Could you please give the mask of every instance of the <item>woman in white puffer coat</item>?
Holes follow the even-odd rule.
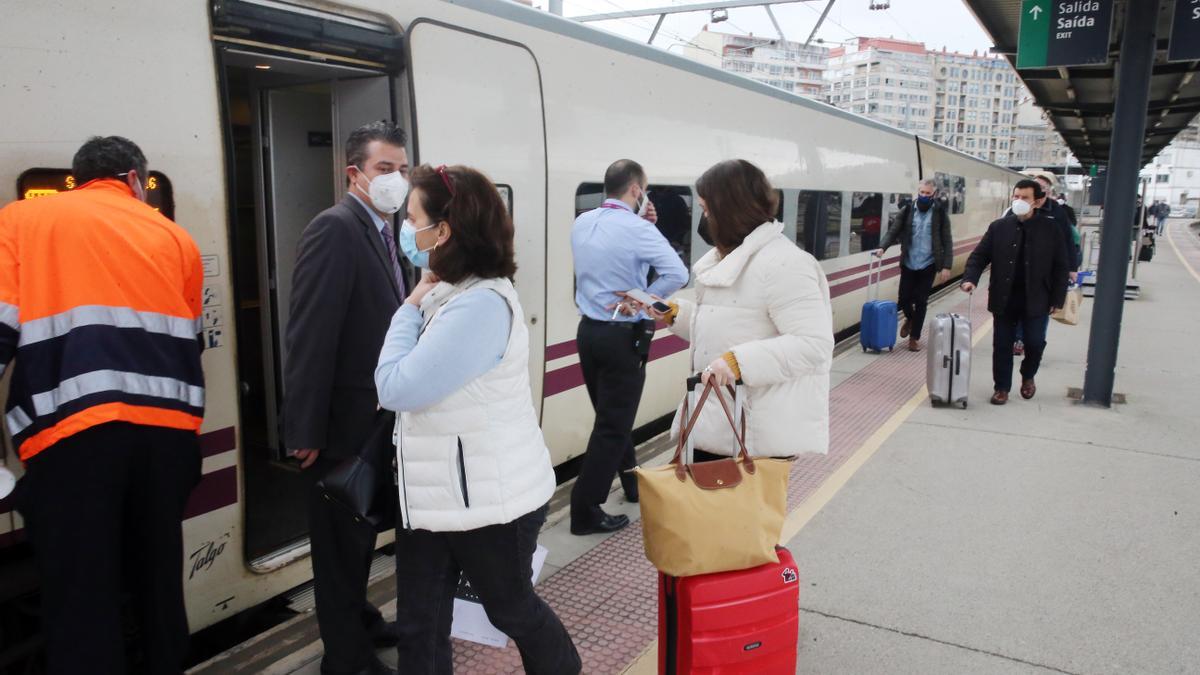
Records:
[[[826,277],[818,262],[783,234],[783,224],[773,220],[778,208],[778,195],[760,169],[745,160],[727,160],[708,169],[695,184],[704,215],[699,230],[714,247],[693,266],[695,300],[681,299],[671,302],[672,310],[664,316],[674,333],[690,342],[692,368],[723,387],[741,379],[745,386],[747,445],[752,455],[782,457],[806,453],[828,453],[829,379],[834,344],[830,297]],[[719,405],[706,405],[692,435],[698,461],[731,455],[736,447],[732,431]],[[681,422],[678,415],[673,429],[678,433]]]
[[[396,535],[398,661],[403,672],[422,675],[451,673],[453,660],[450,638],[454,599],[461,574],[465,574],[491,622],[515,641],[526,672],[535,675],[572,675],[581,671],[580,657],[566,629],[550,607],[536,595],[531,580],[531,562],[556,479],[533,405],[528,373],[529,338],[519,298],[510,278],[515,274],[513,225],[496,187],[480,173],[466,167],[422,167],[412,170],[406,217],[399,239],[404,254],[426,274],[393,317],[374,376],[381,406],[399,412],[396,431],[399,514]]]

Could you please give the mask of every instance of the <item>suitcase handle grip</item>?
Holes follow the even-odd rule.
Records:
[[[960,374],[961,366],[961,357],[962,351],[955,351],[955,374],[956,376]]]

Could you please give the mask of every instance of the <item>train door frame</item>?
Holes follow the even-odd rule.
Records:
[[[214,17],[214,47],[217,69],[227,176],[230,258],[235,287],[239,349],[237,359],[240,464],[242,488],[244,563],[255,573],[269,573],[307,556],[309,549],[305,496],[312,480],[301,478],[294,460],[280,458],[278,415],[266,416],[267,398],[266,377],[279,381],[279,345],[286,327],[272,324],[266,331],[263,316],[275,323],[279,315],[263,300],[275,290],[265,272],[278,268],[265,257],[276,245],[266,237],[274,231],[263,220],[271,207],[270,152],[265,152],[259,92],[277,86],[319,82],[330,86],[330,138],[321,140],[331,144],[334,188],[332,206],[345,191],[344,137],[353,127],[370,120],[358,119],[371,110],[369,105],[339,105],[339,97],[351,90],[339,84],[364,79],[386,78],[386,102],[379,93],[380,111],[370,119],[391,118],[406,127],[403,100],[408,91],[399,45],[404,33],[392,22],[373,23],[358,34],[375,31],[357,43],[347,43],[346,49],[372,49],[372,42],[396,42],[387,62],[361,59],[297,48],[295,33],[282,32],[275,37],[269,32],[289,17],[275,17],[260,26],[243,17],[241,26],[262,41],[223,37]],[[259,516],[281,508],[299,516],[274,533],[272,519]],[[249,401],[249,380],[257,377],[252,365],[262,365],[262,401]],[[257,320],[243,317],[242,303],[247,297],[261,303]],[[310,39],[328,52],[334,40],[318,31]],[[251,460],[274,467],[265,478],[262,471],[247,471]],[[238,239],[252,231],[252,254],[242,250],[247,243]],[[375,37],[385,23],[394,33],[385,39]],[[247,98],[252,138],[246,139],[245,125]],[[344,18],[348,26],[365,25],[360,18]],[[269,484],[285,473],[286,487]],[[257,343],[242,336],[247,331],[259,335]],[[268,453],[270,458],[250,457],[251,452]],[[252,86],[247,84],[248,73],[256,73]],[[378,543],[385,544],[391,538],[385,535]],[[295,76],[300,71],[312,77]],[[237,1],[225,5],[237,8]]]
[[[522,302],[531,343],[529,354],[531,394],[540,420],[542,416],[547,338],[548,286],[549,140],[546,127],[545,100],[541,68],[535,53],[522,43],[428,18],[418,18],[407,24],[405,42],[405,69],[408,76],[408,102],[414,153],[409,161],[469,165],[484,172],[493,182],[507,186],[511,196],[518,265],[516,284]],[[478,90],[468,93],[460,88],[468,73],[479,81],[484,64],[494,67],[516,51],[528,56],[532,70],[520,72],[518,67],[505,72],[505,77],[488,80],[489,85],[504,81],[517,86],[519,77],[532,75],[531,93],[536,96],[537,132],[530,135],[541,144],[535,180],[529,170],[525,176],[506,174],[516,162],[506,162],[502,152],[488,153],[476,142],[468,152],[463,146],[455,146],[464,135],[442,128],[442,133],[429,133],[429,127],[446,126],[448,119],[469,120],[477,137],[494,128],[498,133],[486,147],[503,148],[505,139],[523,118],[519,110],[505,109],[506,115],[490,116],[480,111]],[[425,64],[425,46],[414,47],[429,30],[443,30],[443,41],[433,43],[444,51]],[[444,53],[448,44],[473,39],[472,63],[455,66],[456,52]],[[427,101],[444,112],[440,115],[422,114],[418,106]],[[417,92],[429,82],[448,86],[435,94]],[[541,255],[521,254],[532,245],[540,247]],[[480,51],[492,48],[493,60],[479,56]],[[438,76],[452,71],[456,76]]]

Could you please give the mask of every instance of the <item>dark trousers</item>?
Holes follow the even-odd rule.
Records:
[[[1015,332],[1015,340],[1024,343],[1024,333],[1023,322],[1018,322]],[[1042,332],[1043,340],[1045,340],[1048,328],[1050,318],[1048,314],[1043,317],[1043,325]]]
[[[452,675],[453,657],[450,639],[454,600],[461,573],[466,576],[492,624],[515,641],[526,673],[533,675],[573,675],[581,671],[581,660],[566,629],[550,607],[534,592],[531,565],[540,529],[546,518],[546,505],[511,522],[462,532],[437,532],[396,528],[398,660],[402,672],[413,675]]]
[[[926,314],[928,299],[937,273],[936,266],[932,265],[920,270],[911,270],[902,263],[900,267],[900,277],[898,299],[899,307],[910,324],[910,338],[918,341],[922,334]]]
[[[378,609],[366,601],[366,591],[377,534],[371,525],[354,521],[350,514],[339,505],[326,500],[315,482],[338,466],[340,459],[321,457],[310,470],[314,481],[309,497],[309,523],[317,617],[324,650],[321,671],[327,675],[354,672],[366,668],[375,657],[372,637],[383,629],[384,621]]]
[[[1012,351],[1018,327],[1022,329],[1024,336],[1024,355],[1020,368],[1021,378],[1030,379],[1036,377],[1045,348],[1048,323],[1048,315],[1029,317],[1022,315],[994,314],[993,353],[992,357],[994,388],[999,391],[1010,391],[1012,386],[1013,355]]]
[[[573,520],[597,517],[599,508],[607,499],[614,475],[636,466],[635,448],[631,436],[645,381],[645,357],[639,351],[635,342],[639,328],[637,324],[616,325],[584,319],[578,327],[577,342],[584,379],[595,414],[595,420],[579,475],[572,491],[571,512]],[[621,473],[622,483],[633,480],[632,474]]]
[[[85,430],[55,444],[31,458],[15,495],[16,506],[23,516],[41,580],[47,673],[57,674],[146,672],[155,675],[183,672],[189,634],[184,604],[182,518],[189,494],[201,478],[201,456],[195,432],[112,422]],[[141,633],[133,663],[127,665],[122,617],[122,592],[128,590]]]

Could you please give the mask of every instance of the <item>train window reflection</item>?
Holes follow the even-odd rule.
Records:
[[[687,267],[691,266],[691,254],[693,197],[690,187],[651,184],[647,187],[657,215],[656,226]],[[583,213],[601,206],[604,201],[603,185],[598,183],[584,183],[577,187],[575,213],[577,217]]]
[[[934,175],[934,180],[937,185],[937,195],[947,208],[947,212],[953,214],[960,214],[965,212],[966,185],[964,177],[937,171]]]
[[[497,191],[498,191],[507,208],[511,218],[513,215],[513,192],[511,186],[504,184],[496,184]]]
[[[838,257],[840,246],[842,199],[842,192],[803,190],[798,194],[798,207],[796,219],[796,243],[819,259]]]
[[[881,232],[883,213],[883,193],[871,192],[854,192],[852,198],[849,249],[848,253],[852,254],[877,249],[881,238]]]
[[[19,200],[37,198],[71,190],[79,186],[69,169],[47,168],[32,168],[25,171],[17,178],[17,195]],[[152,170],[147,177],[145,186],[148,204],[159,211],[169,219],[174,220],[174,209],[173,188],[170,180],[165,174]]]

